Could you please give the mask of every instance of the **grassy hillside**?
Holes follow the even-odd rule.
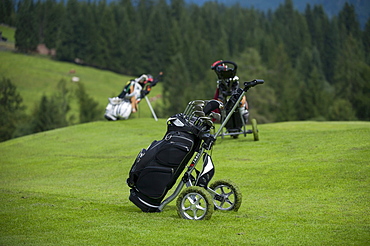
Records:
[[[157,123],[152,119],[136,119],[122,122],[97,122],[77,125],[15,139],[0,143],[0,245],[297,245],[365,245],[369,242],[370,206],[370,122],[293,122],[259,125],[260,141],[254,142],[250,135],[236,139],[227,138],[218,140],[212,153],[216,168],[214,180],[228,178],[240,186],[244,201],[238,212],[215,212],[210,221],[187,221],[177,217],[175,202],[170,203],[162,213],[146,214],[139,211],[128,199],[129,190],[125,183],[128,172],[137,153],[156,139],[160,139],[164,135],[166,124],[162,118]]]
[[[14,35],[15,33],[15,28],[7,26],[6,25],[0,24],[0,32],[2,32],[2,37],[6,38],[8,40],[5,42],[1,42],[0,40],[0,50],[12,50],[14,49],[15,39]]]
[[[55,61],[43,56],[33,56],[0,51],[0,72],[1,76],[11,79],[12,83],[16,85],[27,107],[27,112],[32,112],[35,104],[39,102],[40,98],[44,95],[50,96],[54,94],[57,89],[58,82],[62,79],[67,80],[70,91],[75,91],[78,85],[72,81],[72,77],[76,76],[80,78],[80,83],[83,83],[87,92],[94,100],[98,102],[102,112],[102,118],[103,120],[104,110],[108,102],[108,97],[117,96],[121,91],[128,80],[134,78],[107,71],[81,66],[71,63]],[[150,117],[151,114],[146,102],[141,102],[140,113],[131,116],[134,118],[141,117]],[[154,98],[163,93],[160,82],[152,91],[148,98]],[[77,101],[71,101],[72,111],[73,114],[78,114]],[[161,103],[161,99],[152,103],[155,109]],[[70,73],[71,70],[75,70],[75,73]],[[150,71],[146,71],[142,73],[150,73]]]

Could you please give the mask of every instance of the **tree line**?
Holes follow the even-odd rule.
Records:
[[[104,1],[52,0],[24,0],[18,2],[17,8],[12,8],[1,17],[16,25],[15,47],[22,52],[33,52],[38,44],[43,43],[49,48],[56,48],[56,60],[75,62],[134,76],[144,73],[155,73],[164,70],[163,93],[164,105],[158,111],[160,116],[164,117],[183,110],[188,101],[203,98],[212,98],[216,87],[216,76],[209,68],[214,61],[221,59],[234,61],[239,65],[238,75],[243,81],[261,78],[267,82],[263,85],[250,91],[248,98],[251,109],[251,116],[257,118],[259,122],[271,122],[297,120],[370,120],[370,114],[370,19],[362,31],[353,5],[345,3],[341,11],[335,16],[329,17],[320,5],[307,5],[303,14],[295,9],[291,0],[287,0],[274,11],[263,12],[252,8],[244,8],[237,4],[230,6],[215,2],[208,2],[201,6],[186,3],[182,0],[121,0],[108,3]],[[13,1],[5,0],[1,4]]]

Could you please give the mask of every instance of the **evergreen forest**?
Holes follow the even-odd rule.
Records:
[[[82,65],[100,68],[131,76],[138,76],[144,73],[156,74],[160,71],[164,71],[163,94],[164,104],[159,113],[159,117],[167,117],[175,113],[182,112],[188,101],[199,99],[211,99],[215,93],[217,77],[210,68],[211,64],[218,60],[232,60],[238,64],[238,75],[241,81],[249,81],[255,79],[264,79],[266,83],[258,88],[253,88],[248,96],[251,114],[261,123],[288,121],[315,120],[328,121],[370,120],[370,18],[363,29],[361,28],[353,5],[345,3],[338,15],[329,17],[320,5],[307,5],[304,13],[296,10],[291,0],[287,0],[274,11],[263,12],[253,8],[244,8],[237,4],[229,6],[216,2],[210,1],[202,5],[189,4],[182,0],[145,0],[89,1],[67,0],[63,1],[51,0],[22,0],[15,5],[13,0],[3,0],[0,4],[0,22],[16,27],[15,38],[15,47],[19,52],[28,53],[34,52],[38,44],[44,44],[50,49],[56,49],[55,59],[62,61],[76,62]]]

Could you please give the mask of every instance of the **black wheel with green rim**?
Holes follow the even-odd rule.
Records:
[[[238,211],[241,205],[242,201],[242,195],[237,185],[233,182],[229,180],[218,180],[211,184],[210,187],[213,190],[218,194],[214,196],[213,201],[215,208],[219,210],[228,211]]]
[[[251,121],[252,127],[252,132],[254,137],[254,141],[258,141],[259,139],[259,135],[257,127],[257,123],[256,119],[252,119]]]
[[[214,207],[212,203],[212,198],[208,192],[204,188],[193,186],[185,189],[181,192],[177,200],[177,209],[178,215],[182,218],[192,220],[207,220],[211,218],[214,211]]]

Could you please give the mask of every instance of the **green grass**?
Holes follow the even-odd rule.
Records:
[[[71,91],[77,90],[77,84],[72,81],[72,77],[76,76],[80,78],[80,82],[83,83],[88,94],[97,102],[102,113],[102,119],[103,119],[105,108],[108,102],[108,97],[117,96],[121,91],[128,80],[134,78],[107,71],[97,69],[78,65],[72,63],[55,61],[47,57],[41,56],[27,55],[0,51],[0,79],[4,77],[8,78],[15,84],[23,99],[24,104],[27,108],[27,112],[31,113],[35,106],[40,100],[43,95],[52,96],[57,90],[57,85],[61,79],[67,80],[67,87]],[[131,118],[148,117],[152,116],[150,110],[145,102],[141,102],[138,114],[131,114]],[[151,99],[161,95],[163,90],[160,82],[152,90],[148,97]],[[75,99],[70,101],[72,107],[71,114],[78,115],[78,105]],[[159,100],[152,102],[153,108],[158,112],[158,106],[162,104],[160,96]],[[76,74],[69,74],[70,70],[75,70]],[[150,71],[145,71],[142,73],[150,73]]]
[[[14,33],[15,35],[15,28],[7,26],[7,25],[0,24],[0,30],[2,33],[2,37],[3,37],[7,38],[7,42],[12,43],[14,44],[15,40]]]
[[[162,213],[149,214],[143,213],[128,200],[129,190],[125,183],[130,167],[140,149],[146,147],[154,140],[163,137],[166,127],[165,120],[161,119],[157,122],[152,119],[134,119],[129,121],[88,123],[36,134],[0,143],[0,245],[367,245],[370,240],[370,164],[370,122],[293,122],[259,125],[260,141],[254,142],[251,135],[234,140],[229,138],[218,140],[212,153],[216,169],[214,180],[227,178],[239,185],[243,196],[243,202],[238,212],[215,212],[210,221],[188,221],[177,217],[175,201],[171,202]]]
[[[5,42],[0,41],[0,51],[5,50],[5,51],[14,50],[15,46],[15,28],[0,24],[0,32],[2,32],[2,37],[8,38],[7,39],[7,41]]]

